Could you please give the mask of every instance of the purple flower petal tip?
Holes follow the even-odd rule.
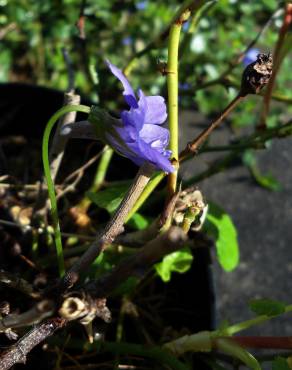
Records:
[[[165,101],[162,96],[145,96],[142,90],[138,90],[138,100],[133,89],[128,80],[121,70],[107,60],[106,63],[110,70],[119,80],[122,84],[124,89],[123,93],[124,97],[130,108],[121,112],[121,124],[115,124],[107,128],[106,124],[104,129],[109,131],[104,136],[109,144],[119,153],[130,159],[139,166],[144,163],[149,162],[155,165],[157,169],[167,172],[175,171],[169,159],[171,153],[167,148],[169,141],[169,130],[160,126],[167,119],[167,113]]]

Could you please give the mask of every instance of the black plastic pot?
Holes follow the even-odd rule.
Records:
[[[143,295],[150,294],[149,289],[151,289],[151,293],[162,297],[158,308],[166,328],[170,327],[178,333],[193,333],[203,330],[212,330],[215,326],[215,296],[213,284],[210,251],[208,247],[193,249],[194,259],[191,269],[183,274],[174,274],[169,283],[164,283],[157,278],[154,286],[148,287],[143,290]],[[63,105],[63,93],[51,89],[21,84],[1,84],[0,89],[0,135],[2,143],[2,162],[0,157],[1,174],[4,174],[5,164],[4,159],[7,155],[4,142],[6,136],[24,137],[26,150],[30,150],[34,144],[40,151],[41,140],[46,123],[52,114]],[[84,162],[84,158],[89,156],[89,152],[97,149],[97,144],[86,141],[75,140],[68,145],[62,167],[62,171],[66,174],[73,170],[72,165],[76,167]],[[121,180],[132,177],[138,169],[127,159],[115,156],[113,160],[109,174],[110,179]],[[90,185],[94,171],[89,171],[81,185],[82,190],[86,190]],[[208,368],[198,357],[195,362],[200,370]],[[42,173],[41,162],[39,153],[39,167],[35,173]],[[5,226],[0,226],[0,231],[5,232]],[[31,367],[36,358],[31,357]],[[135,331],[133,327],[133,342],[135,339]],[[40,351],[36,351],[36,356],[40,355]],[[17,155],[16,148],[13,155]],[[4,288],[0,286],[0,291]]]

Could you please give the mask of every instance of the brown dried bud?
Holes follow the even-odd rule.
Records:
[[[0,315],[1,315],[5,316],[9,314],[10,310],[10,306],[9,302],[5,301],[2,301],[0,304]]]
[[[257,55],[257,60],[246,67],[244,71],[242,76],[241,89],[241,95],[244,96],[248,94],[256,94],[268,83],[271,76],[272,75],[273,61],[272,55],[270,53],[266,54],[262,53]]]

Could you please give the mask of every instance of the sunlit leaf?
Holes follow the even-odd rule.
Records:
[[[189,248],[184,248],[184,249],[174,252],[168,255],[163,258],[162,262],[156,264],[155,267],[156,271],[163,281],[166,282],[170,281],[172,272],[184,273],[189,270],[191,266],[193,260],[193,256]]]
[[[236,268],[239,262],[239,249],[237,237],[237,232],[232,220],[230,216],[221,208],[213,203],[209,203],[209,209],[207,217],[207,221],[205,224],[205,230],[209,235],[215,239],[216,248],[218,260],[220,264],[225,271],[231,271]]]
[[[258,185],[267,189],[274,191],[279,191],[282,189],[282,185],[280,183],[271,173],[263,174],[262,174],[257,165],[256,157],[252,151],[248,150],[244,154],[242,158],[244,163],[248,168],[251,174]]]
[[[130,181],[125,181],[121,182],[117,182],[113,183],[107,188],[96,193],[90,192],[86,193],[87,197],[95,204],[101,208],[106,209],[110,213],[114,212],[120,204],[130,185]]]

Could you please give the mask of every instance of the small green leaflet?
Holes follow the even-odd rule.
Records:
[[[252,311],[258,315],[275,316],[281,314],[285,312],[285,303],[273,300],[267,299],[256,299],[258,300],[254,300],[250,301],[249,306]]]
[[[144,216],[139,213],[135,212],[137,213],[134,213],[132,217],[131,217],[127,223],[127,225],[128,225],[134,229],[138,230],[142,230],[146,228],[149,224],[149,220],[144,217]]]
[[[117,209],[124,197],[127,191],[131,185],[131,181],[117,181],[119,182],[114,182],[110,184],[107,188],[96,193],[92,192],[87,192],[86,194],[89,199],[95,204],[99,207],[107,210],[111,214]],[[138,213],[135,213],[127,223],[132,228],[140,230],[145,228],[149,225],[149,221],[145,217]]]
[[[272,365],[272,370],[291,370],[291,369],[286,359],[282,357],[277,357],[273,360]]]
[[[280,191],[282,188],[282,186],[278,180],[270,173],[262,174],[258,167],[255,155],[254,155],[253,151],[250,150],[246,150],[242,158],[243,162],[248,168],[250,172],[257,184],[264,188],[274,191]]]
[[[91,192],[87,192],[86,195],[92,202],[101,208],[106,209],[109,213],[113,213],[117,208],[120,204],[130,186],[131,182],[129,181],[118,181],[120,182],[115,182],[105,189],[97,192],[98,193]]]
[[[154,266],[156,271],[163,281],[166,282],[170,281],[172,272],[184,273],[189,270],[191,266],[193,260],[193,256],[189,248],[186,247],[178,251],[172,253],[168,255],[163,258],[162,262],[158,263]]]
[[[239,262],[239,249],[237,237],[237,232],[232,220],[228,214],[221,208],[213,203],[208,202],[209,208],[207,216],[207,220],[204,227],[207,234],[215,239],[216,248],[218,260],[220,264],[224,270],[229,272],[236,268]]]

